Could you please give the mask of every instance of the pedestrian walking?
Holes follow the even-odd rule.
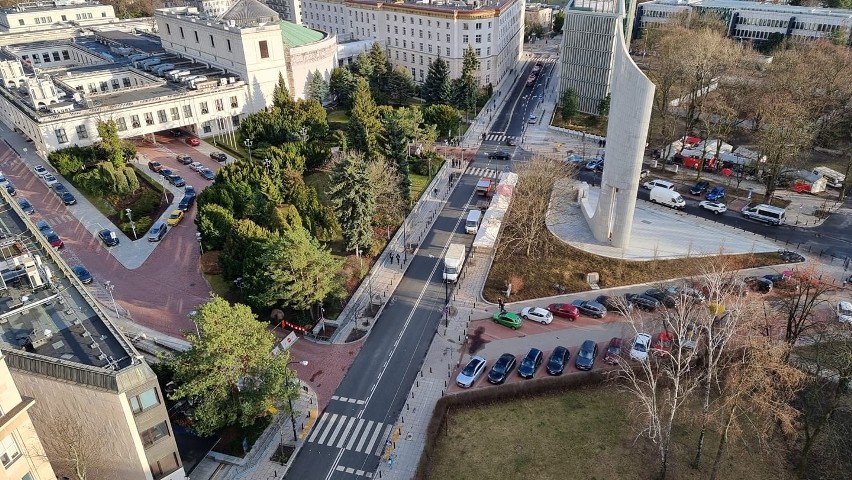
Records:
[[[498,300],[498,305],[501,312],[505,312],[505,306],[504,301],[501,296]]]
[[[388,255],[388,259],[389,263],[393,264],[393,255],[394,255],[392,251],[389,251]]]
[[[401,257],[399,253],[397,253],[396,256],[396,258],[398,265],[401,265]]]
[[[436,198],[438,195],[438,193],[439,191],[437,187],[433,189],[433,193]]]

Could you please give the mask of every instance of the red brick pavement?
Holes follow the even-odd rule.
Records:
[[[353,344],[336,345],[319,344],[300,338],[290,349],[291,360],[299,362],[306,360],[310,363],[306,366],[298,364],[291,365],[301,380],[310,384],[317,394],[320,411],[324,410],[334,392],[342,380],[364,342],[357,342]]]

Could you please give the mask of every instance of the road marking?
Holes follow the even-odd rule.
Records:
[[[335,448],[341,448],[345,442],[348,434],[355,423],[357,419],[355,417],[351,417],[348,422],[340,437],[340,439]],[[341,426],[342,424],[344,422],[341,422]]]
[[[346,447],[347,450],[351,450],[354,444],[357,439],[359,434],[362,427],[365,422],[365,419],[361,418],[356,425],[349,442]]]
[[[392,427],[392,425],[387,425],[383,433],[380,438],[384,438],[387,437]],[[384,446],[380,443],[379,444],[376,450],[373,454],[378,456],[381,455]],[[369,453],[369,448],[368,451]]]
[[[335,427],[334,431],[329,439],[328,446],[333,446],[334,441],[340,431],[343,427],[345,422],[345,416],[341,415],[340,417],[341,421]],[[319,443],[323,443],[323,439],[321,438]]]
[[[371,450],[377,439],[381,431],[380,425],[375,431],[372,437],[366,447],[364,451],[364,453],[368,453],[372,451]],[[379,442],[379,446],[381,447],[381,442]]]
[[[371,420],[372,421],[369,421],[364,431],[364,435],[361,438],[355,450],[359,452],[361,452],[365,442],[368,438],[368,434],[371,430],[375,422]]]
[[[325,431],[319,439],[317,443],[318,443],[322,444],[332,429],[334,423],[338,416],[337,414],[332,414],[332,416],[329,422],[329,424]]]
[[[315,438],[323,427],[326,421],[329,417],[328,413],[324,413],[314,429],[313,433],[309,436],[308,442],[313,442]]]

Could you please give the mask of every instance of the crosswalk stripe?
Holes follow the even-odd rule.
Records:
[[[390,425],[387,425],[383,433],[380,438],[384,438],[388,437],[388,435],[392,427],[392,425],[388,424]],[[383,446],[380,441],[374,454],[375,455],[382,455]],[[369,448],[368,451],[369,453]]]
[[[381,424],[378,424],[376,429],[375,429],[374,433],[366,447],[364,451],[363,452],[369,454],[372,450],[372,448],[378,437],[381,431]]]
[[[341,448],[345,442],[348,434],[357,419],[354,417],[350,417],[349,421],[346,426],[341,435],[339,441],[335,447],[336,448]]]
[[[337,423],[331,436],[330,436],[326,445],[331,446],[333,445],[340,431],[344,426],[346,417],[342,415],[340,417],[340,422]],[[323,443],[323,439],[320,439],[319,443]]]
[[[330,418],[328,426],[322,435],[318,440],[317,443],[323,444],[325,439],[331,431],[334,426],[336,420],[338,416],[337,414],[332,414],[332,417]]]
[[[359,452],[361,452],[365,442],[367,440],[369,432],[370,432],[375,422],[371,420],[367,423],[367,425],[359,442],[355,450]]]
[[[351,450],[355,442],[358,438],[358,436],[362,427],[365,422],[365,419],[361,418],[356,425],[354,430],[346,447],[347,450]]]
[[[328,418],[328,413],[323,414],[319,421],[315,426],[311,435],[308,440],[308,442],[313,442],[315,438],[319,433],[323,427],[325,423]]]

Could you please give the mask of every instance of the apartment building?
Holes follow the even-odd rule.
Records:
[[[53,0],[51,1],[32,1],[19,3],[14,6],[0,9],[0,33],[18,33],[44,30],[64,26],[73,26],[78,27],[106,23],[117,20],[112,6],[88,0]]]
[[[29,411],[35,403],[35,399],[21,396],[13,380],[2,353],[0,351],[0,462],[2,466],[0,470],[0,479],[7,480],[55,480],[56,476],[48,460],[41,442],[30,418]]]
[[[278,13],[281,19],[297,24],[301,24],[301,0],[265,0],[266,5]],[[333,34],[335,32],[329,32]]]
[[[733,0],[654,0],[639,5],[636,17],[636,36],[640,34],[641,30],[665,24],[676,13],[700,14],[706,12],[716,12],[726,23],[726,29],[728,36],[741,40],[759,43],[768,40],[773,34],[792,39],[806,41],[838,35],[842,35],[847,46],[852,40],[852,10],[785,5]]]
[[[123,334],[112,324],[107,315],[15,201],[4,192],[0,198],[0,299],[0,348],[12,379],[17,386],[28,414],[58,477],[74,477],[69,445],[85,453],[88,478],[134,480],[183,480],[185,476],[161,391],[155,374]],[[30,469],[31,478],[36,478],[34,472],[52,479],[46,467],[38,465]],[[13,443],[1,440],[7,454],[15,451]],[[5,411],[12,403],[5,403],[0,394],[0,403]],[[0,369],[0,380],[7,383]],[[8,478],[28,478],[22,475]]]

